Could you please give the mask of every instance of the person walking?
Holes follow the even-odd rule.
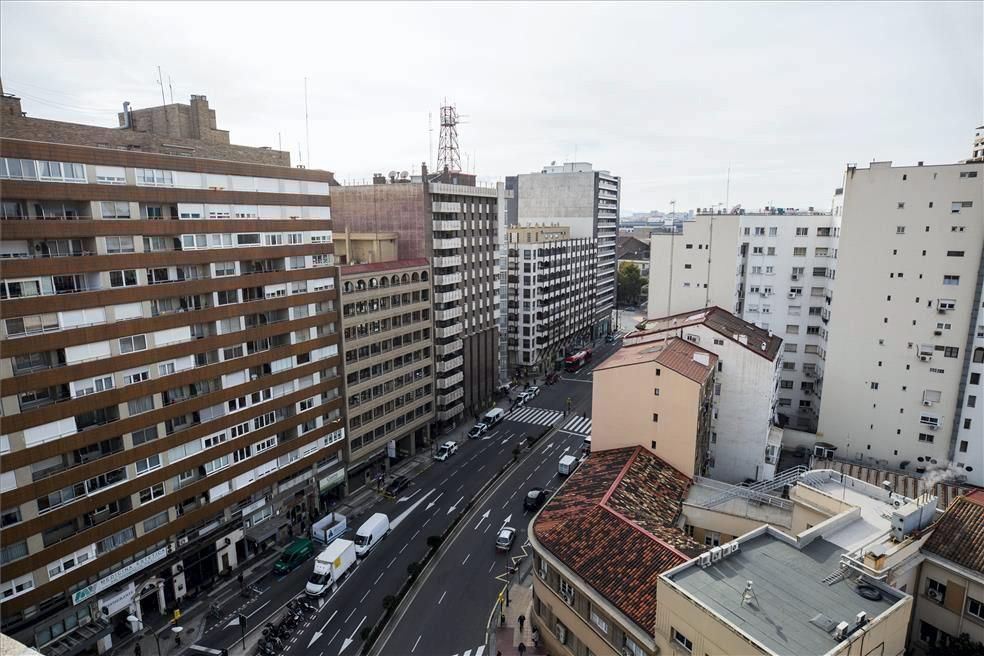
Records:
[[[518,619],[520,634],[522,635],[526,618],[523,614],[520,614],[517,619]]]
[[[142,652],[141,647],[139,642],[135,645],[134,652],[134,656],[141,656]]]
[[[520,642],[517,649],[520,656],[524,656],[526,650],[526,646],[524,642]]]

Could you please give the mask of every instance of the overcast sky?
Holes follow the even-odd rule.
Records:
[[[5,91],[22,95],[24,108],[32,116],[112,126],[124,99],[141,108],[161,103],[157,66],[173,81],[174,101],[187,103],[190,93],[205,94],[235,143],[277,147],[280,137],[296,164],[304,141],[304,77],[308,78],[311,166],[333,170],[340,181],[367,179],[373,172],[416,168],[438,144],[438,129],[427,130],[445,96],[467,117],[458,132],[464,162],[485,181],[537,170],[544,164],[579,159],[623,177],[622,211],[703,207],[726,201],[726,171],[731,164],[730,204],[829,207],[832,190],[840,184],[845,163],[887,159],[900,163],[949,163],[969,156],[974,128],[984,122],[984,16],[981,3],[804,3],[582,4],[336,3],[1,3],[0,70]]]

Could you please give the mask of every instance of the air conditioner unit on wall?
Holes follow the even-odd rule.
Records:
[[[931,406],[932,406],[932,402],[928,400],[924,400],[923,403],[923,405],[928,407]]]
[[[920,354],[919,358],[921,359],[919,360],[926,362],[931,361],[932,357],[931,355],[927,354]]]
[[[938,590],[931,588],[927,589],[927,596],[935,601],[942,603],[942,596]]]

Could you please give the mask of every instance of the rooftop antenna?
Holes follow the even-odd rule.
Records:
[[[745,589],[743,591],[740,605],[742,606],[747,603],[754,601],[754,605],[758,608],[759,603],[753,588],[753,581],[747,580]]]
[[[446,169],[451,172],[461,172],[460,152],[458,143],[457,126],[459,122],[459,117],[455,106],[448,104],[445,98],[445,104],[441,107],[440,120],[441,128],[440,132],[437,167],[439,172]]]
[[[729,203],[730,193],[730,163],[729,163],[727,171],[726,195],[725,206],[724,210],[728,211],[730,207]]]
[[[168,76],[168,83],[170,95],[170,101],[173,105],[174,102],[173,93],[173,84],[172,80],[170,76]]]
[[[162,104],[167,104],[165,96],[163,78],[160,66],[158,64],[158,77],[157,82],[160,87],[162,98]]]
[[[309,126],[308,103],[307,76],[304,79],[305,118],[306,143],[307,157],[307,167],[310,168],[310,149]]]
[[[430,165],[433,166],[433,131],[432,112],[428,112],[428,131],[429,139],[428,152],[428,156],[427,160]]]

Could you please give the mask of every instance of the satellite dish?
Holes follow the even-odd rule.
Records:
[[[401,171],[400,176],[401,179],[405,179],[409,177],[409,172],[405,170],[403,171]]]
[[[388,173],[388,176],[392,179],[396,177],[397,173],[396,171],[392,170]]]

